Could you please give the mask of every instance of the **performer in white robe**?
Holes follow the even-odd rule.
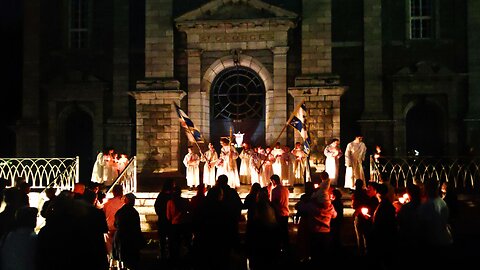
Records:
[[[216,179],[216,169],[215,165],[218,159],[218,155],[212,143],[209,143],[208,146],[209,149],[206,151],[202,157],[202,162],[205,162],[203,172],[203,182],[205,186],[209,186],[212,187],[215,185]]]
[[[108,150],[108,154],[104,155],[104,170],[103,177],[105,186],[109,186],[113,185],[118,176],[117,163],[116,164],[117,155],[113,149]]]
[[[261,181],[261,177],[262,171],[261,166],[260,166],[262,162],[261,156],[258,152],[258,148],[254,148],[249,162],[251,178],[251,184],[258,183],[262,185]]]
[[[263,173],[261,179],[262,183],[260,184],[263,186],[268,186],[270,183],[270,177],[274,174],[273,171],[272,165],[275,160],[275,158],[271,153],[271,148],[267,147],[262,158],[264,159],[262,167]]]
[[[356,136],[354,141],[350,142],[347,146],[345,152],[345,164],[346,168],[345,181],[344,188],[354,189],[354,184],[356,179],[361,179],[365,182],[365,178],[362,163],[364,160],[367,150],[366,146],[363,142],[363,136]]]
[[[325,147],[324,152],[325,157],[326,155],[325,164],[325,170],[329,175],[330,180],[330,184],[333,186],[337,186],[338,184],[339,159],[343,154],[341,149],[340,146],[340,142],[339,140],[335,138]]]
[[[99,183],[103,183],[104,181],[103,177],[105,161],[104,162],[103,152],[100,151],[97,155],[96,160],[93,167],[92,172],[91,181],[94,182]]]
[[[282,165],[284,164],[282,161],[282,156],[284,152],[282,148],[281,149],[281,145],[278,141],[275,145],[274,149],[271,152],[271,154],[274,158],[272,165],[273,174],[275,174],[281,177],[281,180],[285,180],[283,179],[282,178]]]
[[[186,174],[187,184],[190,188],[194,188],[198,186],[200,184],[199,173],[199,168],[200,158],[197,154],[193,152],[193,148],[194,147],[190,146],[188,148],[188,152],[185,156],[183,160],[183,164],[185,165],[186,169]]]
[[[306,164],[306,158],[307,158],[306,154],[302,148],[302,144],[298,141],[295,145],[295,147],[291,152],[296,158],[294,164],[294,174],[295,172],[294,184],[304,184],[304,180]]]
[[[282,164],[282,173],[281,178],[282,180],[286,180],[288,181],[288,185],[294,185],[295,181],[294,165],[296,157],[297,156],[293,155],[290,151],[290,149],[288,146],[284,146],[283,149],[282,160],[281,158]]]
[[[231,146],[229,140],[223,137],[220,141],[221,146],[222,146],[217,164],[217,172],[216,179],[218,179],[218,176],[223,174],[227,175],[228,179],[228,183],[230,187],[235,188],[240,187],[240,181],[237,166],[236,160],[239,156],[238,152],[237,152],[233,146]]]
[[[129,160],[126,154],[121,154],[119,159],[115,162],[117,162],[117,169],[119,174],[122,173],[126,166]]]
[[[241,160],[239,178],[240,176],[240,183],[250,185],[251,183],[251,178],[250,161],[253,151],[248,143],[243,143],[242,148],[243,146],[243,149],[239,156]]]

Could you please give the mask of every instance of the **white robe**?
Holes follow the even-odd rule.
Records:
[[[324,155],[326,156],[325,163],[325,170],[329,175],[330,180],[330,184],[335,186],[338,185],[338,177],[339,163],[339,159],[343,154],[340,148],[331,144],[326,146],[324,150]]]
[[[296,157],[290,152],[284,152],[282,155],[282,172],[281,179],[284,180],[288,180],[288,185],[294,185],[295,181],[294,165]]]
[[[354,183],[356,179],[361,179],[365,181],[364,171],[363,168],[362,163],[364,160],[366,153],[366,145],[362,142],[356,143],[354,140],[347,145],[345,152],[345,164],[346,168],[345,181],[344,188],[354,189]]]
[[[272,164],[274,160],[274,156],[271,154],[270,153],[267,157],[266,153],[264,156],[263,154],[264,162],[263,160],[262,172],[263,172],[260,179],[261,185],[262,187],[267,186],[270,184],[270,177],[274,174],[272,166]]]
[[[184,164],[186,168],[186,172],[187,186],[191,187],[195,187],[199,185],[200,184],[199,173],[199,167],[200,159],[198,155],[194,153],[187,153],[184,158],[183,163]]]
[[[241,160],[239,178],[240,176],[240,183],[245,184],[251,184],[251,176],[250,161],[253,151],[254,150],[248,149],[244,149],[240,154],[240,156],[239,156]]]
[[[114,183],[118,176],[117,164],[115,158],[109,155],[104,155],[104,164],[103,177],[105,185],[109,186],[113,184],[115,184]]]
[[[282,149],[276,148],[271,151],[271,155],[274,157],[274,161],[272,162],[272,166],[273,174],[274,174],[278,175],[283,181],[282,174],[282,168],[284,164],[284,163],[282,160],[282,156],[284,152]]]
[[[301,149],[293,149],[291,152],[296,158],[293,164],[294,174],[294,184],[304,184],[304,179],[306,163],[306,156],[305,152]]]
[[[218,155],[215,150],[211,151],[211,150],[208,151],[204,153],[204,158],[206,158],[206,160],[202,160],[202,162],[205,162],[203,172],[203,182],[205,186],[209,185],[210,186],[214,186],[216,181],[216,169],[215,165],[218,159]]]
[[[222,146],[217,164],[217,174],[216,179],[218,179],[218,176],[224,174],[228,177],[228,185],[233,188],[240,187],[240,181],[237,166],[236,160],[239,156],[238,152],[234,148],[227,145],[228,146]]]
[[[101,183],[105,182],[104,181],[103,177],[104,171],[104,167],[105,163],[103,155],[103,153],[101,152],[97,154],[97,157],[93,167],[91,179],[92,182]]]
[[[262,162],[262,161],[258,153],[253,153],[250,159],[249,166],[250,166],[251,180],[251,184],[258,183],[262,186],[262,184],[260,181],[261,179],[262,169],[260,166]]]

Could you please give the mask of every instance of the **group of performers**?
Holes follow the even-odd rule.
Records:
[[[292,185],[303,184],[306,171],[307,156],[301,143],[297,142],[292,150],[287,146],[282,146],[278,141],[272,150],[269,146],[264,149],[260,146],[252,147],[247,143],[243,143],[240,154],[227,138],[223,138],[219,141],[221,145],[220,154],[217,153],[212,143],[208,143],[208,150],[200,155],[195,153],[190,145],[188,152],[183,161],[186,168],[187,185],[193,189],[200,184],[200,162],[204,163],[202,179],[205,186],[214,186],[218,176],[224,174],[228,176],[230,187],[236,188],[243,184],[247,185],[255,183],[259,183],[262,187],[270,184],[270,176],[274,174],[279,175],[284,185]],[[366,148],[362,136],[356,136],[355,140],[348,144],[345,151],[345,161],[346,171],[344,188],[353,189],[353,184],[357,178],[366,181],[362,165],[365,158]],[[330,175],[330,182],[332,186],[338,186],[339,160],[343,155],[339,139],[333,139],[324,147],[325,163],[325,171]],[[240,169],[237,168],[237,161],[240,157]]]
[[[114,149],[110,149],[106,151],[102,151],[98,152],[93,168],[92,172],[91,181],[97,183],[103,184],[108,186],[112,185],[117,178],[119,174],[124,170],[129,160],[127,154],[118,154]]]
[[[259,183],[262,187],[267,186],[270,182],[270,177],[274,174],[278,174],[285,185],[290,185],[303,184],[306,166],[307,155],[304,151],[301,143],[296,143],[295,148],[291,150],[288,146],[282,146],[278,141],[273,149],[269,147],[264,148],[260,146],[255,147],[251,147],[249,143],[243,143],[240,154],[227,138],[222,138],[220,141],[221,146],[220,153],[217,153],[212,143],[208,143],[208,150],[200,155],[195,153],[192,146],[189,146],[188,152],[185,156],[183,162],[186,167],[186,172],[187,184],[190,188],[194,188],[200,184],[200,162],[204,163],[202,179],[205,186],[214,186],[218,176],[223,174],[227,175],[229,187],[237,188],[242,184],[249,185],[255,183]],[[238,168],[237,161],[240,157],[240,168]]]

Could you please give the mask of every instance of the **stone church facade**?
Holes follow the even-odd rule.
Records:
[[[92,161],[96,151],[108,146],[137,157],[140,172],[149,173],[183,172],[182,160],[188,141],[180,126],[173,104],[179,104],[199,129],[207,142],[212,142],[219,150],[219,138],[237,132],[245,133],[245,139],[255,145],[270,145],[276,141],[291,146],[302,138],[292,128],[284,126],[297,104],[304,100],[308,111],[309,132],[313,142],[312,162],[322,164],[323,149],[331,138],[340,138],[342,149],[358,134],[362,134],[370,151],[377,145],[381,145],[388,156],[404,156],[411,150],[417,150],[426,155],[462,155],[478,153],[480,133],[480,56],[478,49],[480,18],[480,5],[475,1],[422,0],[428,5],[418,5],[423,1],[333,0],[219,0],[175,1],[171,0],[117,1],[112,2],[82,0],[41,3],[25,0],[23,115],[17,125],[17,156],[68,155],[82,150],[88,164]],[[85,20],[84,32],[75,33],[67,18],[72,17],[72,6],[89,15],[78,19]]]

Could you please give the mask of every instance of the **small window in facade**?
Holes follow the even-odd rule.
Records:
[[[410,32],[410,39],[429,39],[433,38],[433,28],[434,24],[433,15],[433,0],[409,0],[410,4],[409,14]]]
[[[87,48],[88,42],[88,11],[89,9],[88,4],[88,0],[70,0],[69,33],[69,47],[74,49],[78,49]]]

